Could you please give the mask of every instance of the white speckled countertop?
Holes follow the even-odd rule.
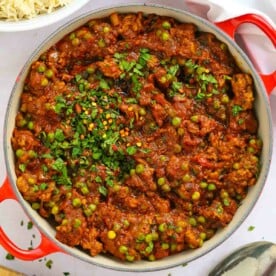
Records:
[[[143,275],[154,276],[179,275],[204,276],[224,257],[239,247],[247,243],[260,240],[266,240],[276,243],[276,206],[275,202],[276,188],[275,182],[276,176],[276,163],[275,150],[276,144],[274,144],[274,154],[268,178],[264,189],[257,203],[251,213],[234,234],[214,250],[206,255],[184,266],[180,266],[162,271],[143,273]],[[0,104],[0,184],[2,183],[6,175],[3,153],[3,130],[5,111],[9,96],[14,82],[23,65],[34,49],[52,32],[59,26],[84,12],[112,4],[118,3],[143,2],[163,4],[169,6],[185,9],[185,1],[171,1],[167,0],[159,1],[155,0],[149,1],[118,1],[105,0],[96,2],[90,1],[82,10],[59,23],[37,30],[18,33],[0,33],[0,93],[1,97]],[[28,275],[46,276],[50,275],[56,276],[60,275],[103,276],[120,276],[124,275],[129,276],[135,275],[138,273],[122,272],[114,271],[102,268],[86,263],[67,255],[60,253],[52,254],[41,259],[33,261],[9,260],[6,259],[7,252],[0,245],[0,266],[5,266]],[[30,230],[27,230],[28,219],[19,203],[11,200],[6,200],[0,204],[0,224],[10,238],[19,246],[23,248],[27,248],[31,245],[36,246],[39,241],[39,233],[35,227]],[[258,45],[259,41],[253,39],[250,47],[254,48],[259,48],[258,57],[262,62],[258,66],[266,73],[276,69],[276,52],[270,52],[268,58],[265,51]],[[246,7],[255,8],[263,12],[275,20],[276,10],[268,0],[263,1],[253,0],[236,0],[231,2],[243,3]],[[270,100],[274,129],[276,129],[276,95],[271,94]],[[53,261],[51,269],[47,268],[46,264],[49,260]],[[274,130],[274,140],[276,140],[276,130]],[[252,231],[247,230],[252,226],[255,226]]]

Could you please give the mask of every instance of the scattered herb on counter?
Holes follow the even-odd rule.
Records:
[[[70,275],[70,272],[63,272],[63,275],[67,276]]]
[[[255,226],[249,226],[248,229],[248,231],[253,231],[255,228]]]
[[[52,267],[53,261],[52,260],[48,260],[45,264],[47,268],[51,269]]]
[[[33,224],[30,220],[27,225],[27,229],[29,230],[33,228]]]
[[[8,253],[6,255],[6,259],[9,260],[14,260],[15,258],[12,254]]]
[[[188,264],[189,263],[186,263],[182,264],[182,267],[186,267]]]

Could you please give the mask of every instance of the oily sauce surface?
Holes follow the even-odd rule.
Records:
[[[213,34],[201,32],[192,24],[178,22],[171,18],[138,13],[134,14],[112,14],[106,18],[93,20],[69,34],[44,53],[32,65],[26,79],[12,139],[16,162],[17,186],[24,197],[39,214],[47,219],[55,221],[56,238],[67,245],[79,247],[93,256],[103,253],[131,262],[142,259],[153,261],[187,249],[200,247],[213,236],[218,228],[227,226],[235,213],[241,200],[245,198],[249,187],[255,184],[259,170],[259,157],[261,150],[261,140],[256,136],[258,125],[253,111],[254,96],[251,76],[240,71],[225,44],[217,40]]]

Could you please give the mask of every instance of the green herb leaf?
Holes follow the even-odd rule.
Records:
[[[232,110],[233,117],[234,116],[236,116],[243,110],[241,106],[237,105],[233,105]]]
[[[130,146],[126,148],[126,152],[130,155],[134,155],[137,151],[137,147],[135,146]]]
[[[5,258],[8,260],[14,260],[15,258],[12,254],[8,253],[7,253]]]
[[[29,230],[33,228],[33,224],[30,220],[27,225],[27,229]]]
[[[47,268],[51,269],[52,267],[53,261],[52,260],[48,260],[45,264]]]
[[[98,191],[99,189],[99,191],[102,195],[107,196],[107,190],[105,186],[99,186]]]
[[[253,231],[255,228],[255,226],[249,226],[248,229],[248,231]]]

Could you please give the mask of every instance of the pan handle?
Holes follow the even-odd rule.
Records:
[[[271,26],[269,22],[261,16],[260,15],[252,14],[246,14],[233,18],[221,22],[217,22],[214,24],[225,32],[232,38],[234,39],[234,36],[237,29],[241,24],[247,23],[251,23],[257,26],[266,34],[276,48],[276,30]],[[275,71],[270,74],[264,75],[266,74],[260,74],[261,79],[262,79],[268,94],[269,95],[276,86],[276,71]]]
[[[64,252],[60,248],[51,241],[41,232],[41,241],[37,248],[30,250],[21,249],[12,242],[6,234],[0,224],[0,244],[11,254],[15,257],[24,260],[29,261],[41,258],[49,254],[56,252]],[[0,202],[1,202],[7,199],[12,199],[18,201],[7,177],[3,184],[0,188]]]

